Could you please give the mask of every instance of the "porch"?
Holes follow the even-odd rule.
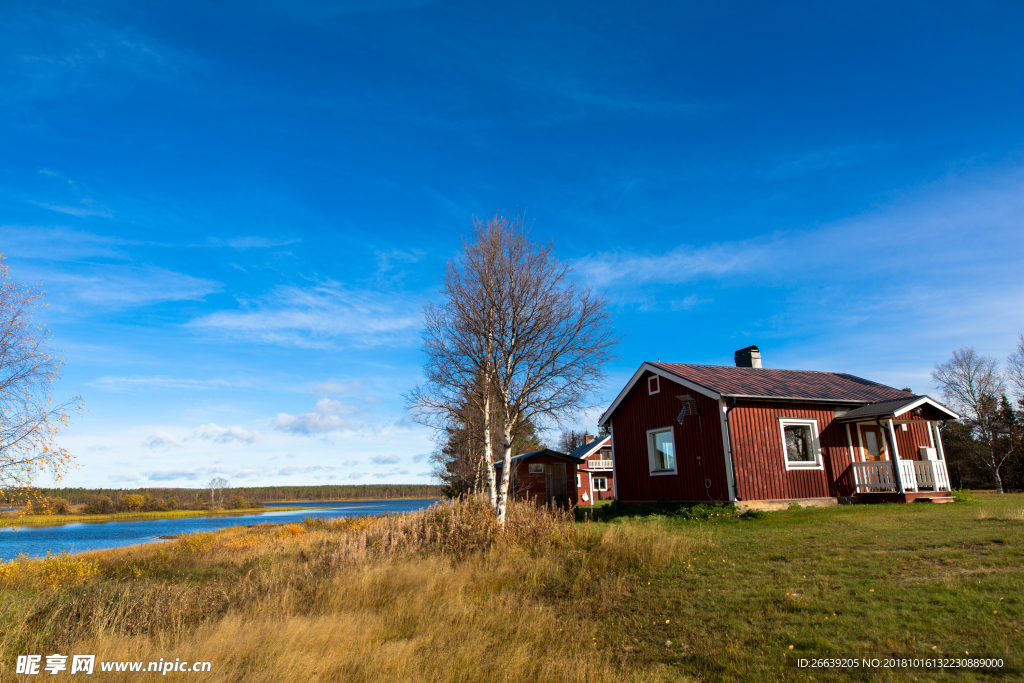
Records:
[[[945,460],[900,460],[896,461],[851,462],[854,480],[856,494],[883,493],[905,494],[931,492],[947,492],[951,491]]]
[[[845,422],[855,497],[881,502],[912,502],[918,499],[928,499],[943,503],[950,499],[951,487],[938,425],[938,420],[957,419],[956,414],[926,396],[910,396],[906,399],[876,403],[851,410],[838,417],[841,422]],[[901,452],[917,456],[914,460],[902,457]]]

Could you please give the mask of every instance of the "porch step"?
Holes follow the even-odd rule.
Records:
[[[955,498],[951,496],[942,496],[940,497],[921,497],[917,498],[914,502],[922,502],[943,504],[944,503],[950,503],[955,502]]]

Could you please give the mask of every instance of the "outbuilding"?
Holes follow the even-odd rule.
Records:
[[[919,498],[949,501],[949,480],[937,422],[959,417],[937,401],[845,373],[762,368],[759,348],[752,346],[735,352],[736,367],[644,362],[599,421],[611,432],[616,500],[629,503],[662,501],[811,503],[824,504],[845,501],[911,501]]]
[[[577,506],[577,481],[578,467],[583,461],[576,457],[548,449],[543,449],[514,456],[511,460],[512,476],[510,484],[510,494],[512,498],[522,500],[531,500],[541,505],[571,509]],[[503,463],[499,461],[496,465],[496,473],[500,480]]]

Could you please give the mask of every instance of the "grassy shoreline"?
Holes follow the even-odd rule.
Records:
[[[54,526],[73,523],[123,521],[137,521],[153,519],[164,519],[206,517],[235,516],[273,512],[301,510],[313,510],[318,508],[297,506],[279,507],[268,506],[261,508],[251,508],[236,510],[182,510],[139,512],[123,512],[107,514],[38,515],[25,515],[18,517],[0,518],[0,527],[37,526]]]
[[[0,680],[7,680],[17,653],[92,652],[101,660],[199,659],[215,663],[203,681],[383,680],[442,681],[907,681],[997,680],[1024,676],[1024,495],[984,496],[976,504],[851,506],[786,510],[759,517],[692,521],[663,516],[578,522],[516,504],[504,532],[482,506],[446,503],[417,513],[261,525],[185,535],[168,543],[0,564]],[[897,668],[880,670],[799,670],[795,659],[821,657],[955,658],[1002,657],[1005,666],[998,670]],[[103,680],[134,680],[130,674],[111,674]]]

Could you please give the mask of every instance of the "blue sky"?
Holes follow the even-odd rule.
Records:
[[[438,277],[477,217],[524,211],[537,239],[551,242],[582,280],[608,294],[622,344],[602,401],[606,405],[644,359],[731,365],[734,350],[756,342],[768,367],[843,371],[933,394],[928,372],[961,345],[1004,358],[1024,325],[1024,6],[1018,3],[862,3],[843,9],[827,3],[597,3],[301,2],[241,3],[6,3],[0,37],[0,250],[18,281],[42,281],[50,305],[40,313],[68,360],[56,397],[84,396],[87,408],[59,438],[82,463],[64,481],[81,486],[200,485],[217,474],[237,485],[429,482],[430,434],[406,417],[402,395],[418,382],[420,306],[436,297]],[[579,426],[594,426],[600,407],[579,417]]]

